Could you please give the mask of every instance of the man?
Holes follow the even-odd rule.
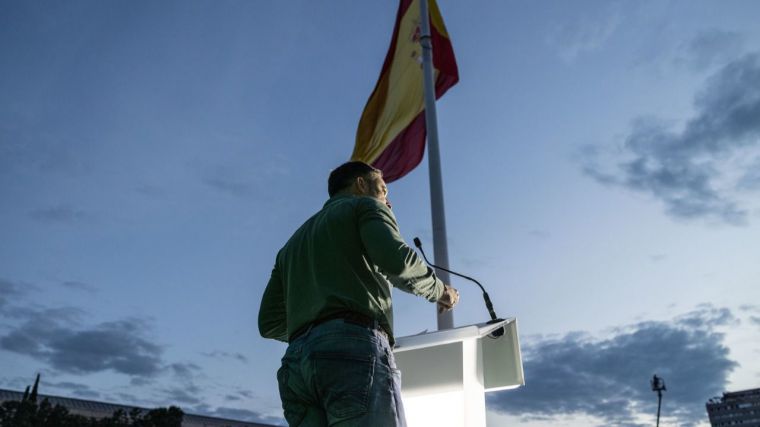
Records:
[[[328,180],[329,199],[321,210],[304,223],[277,254],[275,265],[263,296],[258,321],[262,337],[290,342],[277,377],[285,417],[290,426],[405,426],[403,407],[400,398],[400,373],[396,367],[392,351],[394,341],[391,292],[393,286],[437,303],[439,311],[450,310],[460,299],[457,290],[442,283],[402,239],[387,197],[387,188],[380,171],[362,162],[348,162],[332,171]]]

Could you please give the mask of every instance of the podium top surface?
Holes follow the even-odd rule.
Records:
[[[500,327],[505,326],[516,321],[516,318],[508,318],[494,323],[488,323],[486,322],[449,329],[422,333],[415,335],[400,337],[396,338],[396,342],[394,352],[400,352],[422,348],[447,344],[462,341],[468,339],[476,339],[484,337]]]

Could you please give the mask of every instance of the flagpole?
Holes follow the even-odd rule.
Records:
[[[425,109],[429,170],[431,205],[434,254],[434,260],[437,265],[445,268],[449,268],[446,227],[439,145],[438,138],[436,103],[434,84],[434,74],[432,52],[432,43],[427,0],[420,0],[420,23],[424,81]],[[439,330],[453,328],[453,310],[437,314],[437,326]],[[450,284],[450,277],[447,272],[439,270],[437,275],[445,284]]]

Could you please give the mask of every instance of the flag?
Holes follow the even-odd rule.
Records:
[[[383,171],[385,182],[391,182],[404,176],[419,164],[424,155],[426,132],[424,109],[424,93],[419,0],[401,0],[397,15],[390,47],[386,56],[379,78],[362,114],[358,127],[352,159],[366,162]],[[449,37],[435,0],[428,0],[432,44],[436,99],[440,98],[448,89],[458,82],[458,69]]]

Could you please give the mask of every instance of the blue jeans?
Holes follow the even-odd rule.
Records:
[[[371,427],[406,426],[400,391],[400,373],[395,364],[392,350],[385,335],[375,330],[336,319],[315,326],[291,342],[282,360],[282,365],[276,374],[285,417],[289,425],[306,427],[319,426],[351,427],[356,426]]]

